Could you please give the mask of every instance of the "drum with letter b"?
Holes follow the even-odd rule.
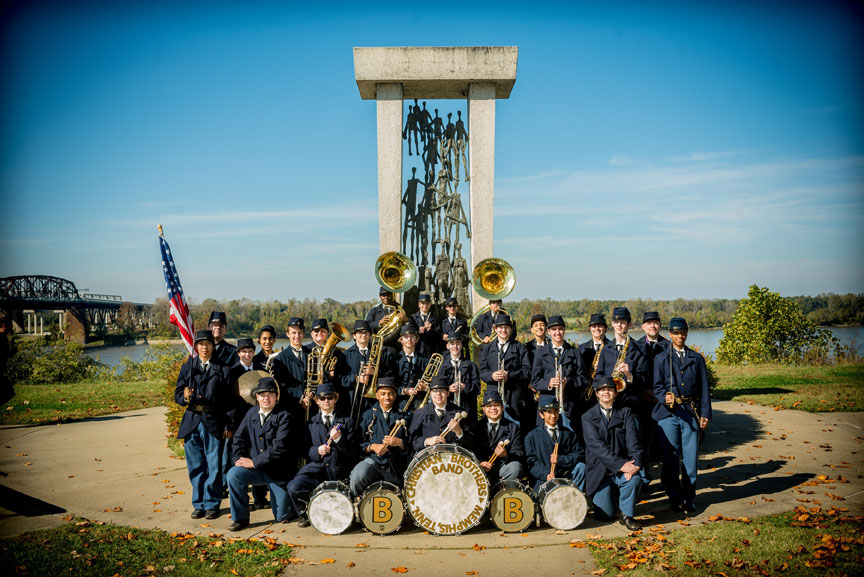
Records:
[[[382,535],[391,534],[399,529],[404,519],[404,506],[399,489],[393,484],[383,481],[379,481],[369,486],[360,497],[358,507],[358,517],[362,525],[368,530],[373,533]]]
[[[494,525],[502,531],[507,532],[520,532],[526,529],[535,518],[535,503],[530,488],[517,480],[502,480],[493,488],[493,497],[490,506],[490,517]]]
[[[424,449],[415,455],[405,473],[404,495],[408,512],[418,526],[437,535],[456,535],[464,533],[480,521],[489,503],[489,490],[487,477],[472,453],[459,446],[450,444],[438,444]]]
[[[349,528],[354,520],[354,510],[350,497],[350,491],[347,485],[338,481],[327,481],[320,484],[312,494],[307,509],[307,515],[310,522],[315,529],[324,534],[333,535],[340,534]]]
[[[583,493],[579,490],[571,479],[556,478],[547,481],[542,485],[537,495],[537,499],[546,522],[554,528],[561,530],[570,530],[576,528],[584,521],[588,511],[587,501]]]

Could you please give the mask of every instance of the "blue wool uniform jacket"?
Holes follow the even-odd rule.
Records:
[[[214,349],[212,354],[211,361],[226,366],[230,367],[240,360],[236,352],[236,346],[232,345],[224,340],[219,343],[214,345]]]
[[[439,435],[444,431],[452,418],[463,409],[448,400],[445,410],[444,418],[439,421],[434,405],[430,400],[423,408],[415,411],[412,418],[410,430],[410,436],[412,447],[415,452],[423,450],[425,439]],[[459,439],[454,432],[448,433],[444,440],[448,443],[457,444],[461,446],[466,446],[470,445],[467,430],[467,425],[464,420],[459,423],[463,428],[463,436]]]
[[[459,364],[459,374],[460,382],[465,385],[461,393],[459,406],[469,414],[464,422],[473,423],[477,420],[477,399],[481,389],[481,385],[479,375],[479,369],[475,363],[467,359],[462,359]],[[444,358],[439,374],[445,376],[451,383],[456,381],[456,371],[452,361],[452,358],[448,351]],[[450,393],[450,400],[455,403],[455,393]]]
[[[379,303],[370,309],[364,319],[370,324],[371,332],[374,334],[378,331],[381,319],[388,314],[388,313],[383,304],[384,303]]]
[[[442,344],[442,336],[440,330],[440,319],[431,309],[427,316],[427,320],[431,323],[431,327],[426,331],[418,333],[419,339],[417,347],[422,355],[428,358],[434,353],[440,351]],[[425,325],[421,314],[419,311],[411,315],[411,318],[417,327],[422,330]]]
[[[261,425],[258,407],[247,412],[233,438],[233,461],[243,457],[251,458],[255,468],[267,473],[273,481],[284,484],[290,481],[296,471],[295,451],[290,447],[291,439],[291,419],[288,411],[277,405],[269,415],[263,426]]]
[[[589,384],[593,384],[593,380],[591,374],[593,370],[593,363],[596,352],[594,349],[594,344],[593,339],[590,339],[580,344],[577,349],[581,357],[583,374],[586,380]],[[604,336],[604,350],[614,342]]]
[[[582,416],[582,426],[585,443],[586,465],[586,495],[593,495],[606,477],[617,474],[625,463],[633,460],[637,466],[642,467],[642,448],[639,442],[636,425],[636,417],[628,407],[614,408],[608,426],[597,403]]]
[[[531,376],[531,367],[528,361],[528,356],[523,344],[512,338],[508,343],[507,351],[502,357],[504,368],[509,373],[509,377],[504,386],[504,401],[507,406],[516,409],[528,402],[528,397],[533,394],[528,387]],[[482,346],[479,353],[480,359],[479,366],[480,378],[490,386],[497,386],[497,382],[492,379],[492,374],[499,369],[498,353],[499,347],[497,339]]]
[[[427,357],[422,356],[415,350],[413,366],[409,361],[404,351],[400,351],[396,359],[396,376],[399,396],[407,398],[406,388],[413,387],[424,373],[429,361]]]
[[[351,470],[358,460],[358,452],[353,423],[351,419],[338,412],[334,413],[332,426],[340,425],[341,439],[337,442],[330,442],[331,453],[322,457],[318,452],[318,447],[327,443],[330,429],[325,427],[320,411],[307,422],[307,435],[306,444],[308,448],[307,454],[308,462],[303,468],[304,472],[324,473],[329,480],[342,480],[348,477]]]
[[[564,399],[565,407],[561,407],[566,413],[570,414],[575,403],[582,398],[586,384],[581,367],[581,358],[576,348],[564,340],[560,361],[561,373],[567,380],[564,390]],[[556,390],[548,388],[550,380],[556,376],[554,349],[551,343],[538,349],[535,355],[532,370],[531,387],[540,393],[538,406],[543,406],[543,399],[553,398]]]
[[[651,390],[650,379],[647,370],[647,363],[641,348],[635,340],[628,336],[630,344],[627,349],[625,360],[628,365],[633,376],[633,382],[629,383],[624,391],[618,394],[615,402],[617,406],[627,406],[639,413],[650,412],[651,402],[645,400],[644,393]],[[598,364],[596,376],[611,376],[616,364],[619,353],[616,348],[614,339],[612,342],[603,348]]]
[[[478,317],[473,326],[479,337],[482,339],[486,337],[493,337],[493,323],[496,317],[493,316],[491,311],[488,311]],[[505,314],[500,312],[497,314]]]
[[[654,382],[653,391],[658,403],[653,407],[652,416],[657,421],[672,415],[665,403],[665,392],[671,392],[676,396],[693,397],[700,417],[711,419],[712,413],[706,364],[702,355],[690,349],[685,346],[685,358],[683,365],[673,347],[670,346],[655,358],[654,369]],[[669,369],[669,360],[670,350],[672,354],[672,372],[674,380],[670,388]],[[687,407],[677,406],[674,413],[680,416],[689,411]]]
[[[511,442],[505,448],[508,454],[506,458],[498,458],[493,465],[493,471],[503,464],[513,461],[525,462],[525,448],[518,424],[502,417],[499,421],[495,436],[490,440],[489,435],[489,428],[488,419],[484,417],[472,425],[469,430],[472,451],[480,462],[489,461],[499,443],[506,439]]]
[[[536,481],[544,482],[551,469],[550,459],[555,446],[546,429],[545,424],[541,424],[526,435],[525,442],[526,455],[530,476]],[[558,427],[558,461],[555,472],[556,478],[569,478],[572,471],[576,464],[585,460],[585,449],[577,433],[563,428],[559,420]]]
[[[305,388],[307,351],[303,350],[302,359],[298,359],[290,346],[277,355],[272,364],[274,377],[281,387],[279,404],[291,408],[296,405],[303,395]]]
[[[468,336],[468,328],[467,321],[460,317],[456,317],[452,322],[446,315],[441,318],[438,331],[442,335],[448,335],[452,330],[466,337]],[[443,346],[443,340],[441,342]],[[442,346],[439,350],[444,347]]]
[[[661,335],[658,335],[657,343],[648,343],[647,337],[643,335],[637,342],[640,346],[645,357],[647,366],[646,370],[650,378],[653,378],[654,372],[654,360],[656,356],[666,349],[670,345],[670,341]],[[651,385],[653,388],[653,379]]]
[[[525,343],[525,348],[529,358],[529,364],[533,365],[534,359],[537,351],[545,347],[549,342],[548,338],[545,339],[545,344],[541,346],[537,343],[536,339],[532,336],[530,340]]]
[[[359,395],[362,396],[364,391],[358,389],[356,379],[366,361],[360,351],[356,344],[352,344],[344,353],[345,363],[347,368],[346,373],[342,375],[342,390],[346,390],[349,395],[349,402],[353,407],[355,390],[359,390]],[[382,347],[381,358],[379,366],[379,376],[392,375],[395,371],[395,367],[391,361],[391,356],[385,347]],[[370,403],[375,401],[371,398]],[[365,385],[359,388],[365,388]],[[368,348],[366,353],[369,354]]]
[[[188,406],[182,418],[179,428],[177,438],[184,439],[190,434],[203,422],[205,429],[211,434],[221,438],[224,430],[233,430],[233,419],[236,406],[233,389],[230,384],[228,367],[211,362],[206,373],[202,371],[199,358],[190,356],[180,369],[175,390],[175,402],[181,406]],[[184,398],[183,390],[187,386],[193,389],[193,394],[188,403]],[[201,406],[205,410],[197,410],[191,406]]]
[[[411,445],[409,435],[411,423],[411,414],[401,412],[394,406],[390,414],[389,423],[385,422],[383,412],[379,404],[363,413],[359,426],[355,433],[361,453],[361,458],[370,458],[379,466],[383,468],[390,468],[395,474],[400,475],[404,472],[407,462],[407,456],[411,454]],[[406,448],[389,447],[387,452],[382,456],[377,455],[373,452],[367,452],[370,445],[382,443],[384,437],[388,435],[399,419],[405,419],[406,424],[400,428],[395,436],[403,440]]]

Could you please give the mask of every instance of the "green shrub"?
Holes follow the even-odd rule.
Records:
[[[95,361],[83,354],[84,349],[80,344],[50,337],[41,337],[30,339],[15,339],[13,347],[14,352],[7,365],[6,374],[12,383],[32,385],[44,384],[73,383],[88,380],[101,380],[115,375],[113,369]]]
[[[188,356],[186,349],[175,345],[165,344],[156,344],[148,347],[141,361],[134,362],[127,357],[121,358],[122,373],[120,377],[125,381],[161,380],[167,378],[171,375],[178,363],[182,363]],[[176,373],[173,378],[176,382]]]

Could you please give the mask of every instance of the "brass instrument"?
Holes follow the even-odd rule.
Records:
[[[429,362],[423,374],[418,381],[418,386],[422,381],[426,386],[426,394],[417,408],[422,408],[428,401],[431,383],[432,379],[438,374],[443,363],[443,357],[440,353],[435,353],[430,356]],[[415,391],[409,397],[404,407],[404,411],[408,411],[412,402],[417,393],[417,389],[415,384]]]
[[[596,375],[598,365],[601,354],[605,345],[605,341],[601,341],[600,347],[596,352],[592,364],[591,382],[586,389],[584,396],[585,401],[589,401],[593,393],[593,381]]]
[[[624,363],[627,351],[629,347],[630,340],[629,336],[625,332],[625,343],[618,355],[615,366],[610,376],[615,383],[617,392],[619,393],[625,390],[627,385],[628,380],[623,373],[619,370],[620,366]]]
[[[369,349],[369,357],[366,366],[372,368],[373,372],[363,396],[372,399],[376,398],[376,388],[383,349],[383,336],[375,334],[371,338]]]
[[[495,258],[488,258],[483,260],[475,266],[472,272],[472,285],[476,293],[483,298],[490,300],[506,298],[514,289],[516,280],[515,271],[506,260]],[[478,335],[474,325],[479,317],[491,309],[488,304],[476,311],[468,323],[471,342],[476,346],[483,345],[483,340]],[[499,312],[503,314],[509,314],[506,309],[500,307]]]
[[[504,371],[504,364],[502,352],[500,346],[498,349],[498,371]],[[502,399],[504,398],[504,386],[503,381],[498,381],[498,392]]]
[[[458,364],[454,368],[454,382],[457,386],[456,391],[454,398],[454,403],[459,406],[461,406],[461,391],[462,387],[460,365],[461,367],[461,360],[457,360]]]
[[[244,372],[237,380],[235,384],[235,393],[241,397],[251,406],[256,406],[257,402],[254,391],[256,390],[259,380],[264,377],[273,376],[262,370],[250,370]],[[278,399],[278,390],[277,392],[277,401]]]
[[[563,377],[562,372],[560,358],[555,358],[555,375],[558,380],[558,385],[555,392],[557,402],[558,401],[560,409],[563,413],[564,407],[564,385],[562,377]]]
[[[376,279],[380,286],[395,294],[408,291],[416,284],[418,275],[416,265],[405,255],[397,251],[389,251],[379,256],[376,262],[374,271]],[[396,333],[403,323],[403,319],[407,316],[403,308],[398,304],[384,306],[387,311],[388,321],[384,324],[379,324],[376,335],[386,338]]]

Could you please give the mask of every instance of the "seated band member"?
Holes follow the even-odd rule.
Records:
[[[432,380],[430,396],[430,402],[413,414],[409,437],[415,452],[429,446],[444,443],[464,445],[468,444],[468,437],[464,435],[460,422],[456,417],[463,410],[448,399],[450,382],[446,376],[440,374]]]
[[[407,462],[407,456],[411,453],[408,430],[411,422],[411,413],[401,413],[395,406],[397,395],[395,379],[388,377],[379,377],[376,394],[377,404],[365,412],[355,433],[363,459],[352,470],[350,476],[350,488],[353,495],[358,497],[371,484],[378,481],[385,481],[400,487]],[[391,436],[392,432],[400,419],[404,419],[405,423]]]
[[[255,360],[255,344],[251,338],[238,338],[236,352],[239,361],[231,367],[229,374],[229,381],[233,391],[237,391],[239,378],[248,371],[255,370],[264,370],[265,365]],[[253,408],[238,394],[234,394],[233,401],[235,405],[232,432],[237,430],[247,411]],[[233,465],[233,438],[229,436],[226,440],[222,459],[225,492],[228,490],[227,481],[227,473]],[[262,509],[270,505],[266,498],[266,487],[255,487],[253,489],[254,503],[251,509]]]
[[[272,377],[265,377],[260,379],[255,392],[258,408],[247,412],[235,436],[234,451],[234,465],[228,475],[230,505],[233,522],[228,529],[236,532],[249,526],[250,514],[247,491],[250,486],[265,485],[269,488],[271,496],[271,506],[276,523],[293,519],[294,512],[286,487],[296,469],[294,463],[290,432],[290,416],[287,410],[277,405],[278,386]]]
[[[414,313],[411,317],[418,329],[419,338],[418,349],[419,354],[427,358],[440,349],[441,334],[439,333],[440,323],[438,316],[433,309],[431,297],[429,294],[421,293],[418,300],[418,312]]]
[[[547,405],[546,401],[557,397],[559,387],[563,387],[564,406],[560,408],[568,418],[568,423],[572,430],[578,431],[580,414],[576,412],[576,407],[580,405],[579,400],[583,398],[586,384],[583,379],[581,368],[581,359],[576,348],[564,339],[566,328],[563,316],[550,316],[547,330],[550,340],[548,345],[537,349],[532,369],[531,388],[539,394],[538,406]],[[543,422],[538,413],[537,424]]]
[[[219,517],[223,488],[223,470],[221,466],[221,456],[225,439],[232,429],[232,412],[235,408],[232,388],[229,381],[229,367],[213,362],[212,356],[214,341],[211,330],[196,331],[194,346],[198,356],[190,356],[180,369],[175,390],[175,403],[186,408],[179,427],[177,438],[184,440],[185,459],[192,488],[193,519],[215,519]]]
[[[226,313],[219,311],[212,311],[208,323],[208,329],[212,332],[214,340],[214,348],[212,358],[212,362],[229,367],[233,366],[237,361],[236,350],[235,346],[224,340],[227,328],[227,317]]]
[[[467,321],[458,316],[459,308],[458,300],[454,297],[446,299],[445,306],[446,315],[441,319],[439,327],[440,341],[437,350],[443,353],[448,339],[447,335],[453,332],[468,335],[468,330]]]
[[[490,387],[503,391],[502,397],[505,404],[505,416],[519,420],[520,428],[524,432],[533,428],[536,420],[533,394],[530,389],[531,368],[524,345],[516,340],[513,333],[510,317],[502,314],[497,317],[495,327],[496,339],[481,347],[479,354],[480,358],[478,365],[481,379]]]
[[[418,381],[423,374],[429,361],[427,357],[417,354],[416,347],[419,340],[418,330],[413,322],[408,322],[400,328],[399,342],[402,349],[396,357],[396,376],[398,387],[400,410],[413,410],[422,398],[420,390],[425,390],[425,385],[418,385]],[[412,394],[416,394],[410,408],[404,405]]]
[[[483,400],[483,412],[485,416],[470,427],[471,448],[486,474],[492,487],[500,480],[510,480],[522,478],[524,469],[523,462],[525,455],[525,450],[518,424],[503,418],[503,401],[495,388],[487,388]],[[489,462],[493,454],[497,455],[493,464]]]
[[[479,369],[475,363],[463,356],[463,347],[466,337],[462,333],[452,332],[447,336],[447,350],[439,374],[445,376],[450,383],[450,400],[469,414],[465,420],[467,426],[477,421],[477,398],[481,389],[479,374]]]
[[[607,327],[607,323],[604,314],[591,314],[589,322],[589,330],[592,338],[578,345],[578,351],[581,355],[583,375],[589,385],[593,384],[594,376],[594,362],[596,358],[599,365],[599,357],[596,355],[614,342],[606,337]],[[591,399],[589,405],[591,405],[595,402],[595,397],[592,390]]]
[[[692,513],[696,510],[694,502],[698,460],[699,430],[707,428],[712,413],[706,365],[703,356],[685,346],[689,328],[684,318],[672,318],[669,327],[672,346],[663,351],[655,358],[654,373],[654,393],[658,402],[654,407],[652,415],[659,425],[659,437],[663,458],[661,478],[673,509]],[[683,460],[684,470],[679,479],[679,463]],[[672,373],[675,379],[670,383],[670,354]]]
[[[254,361],[261,364],[263,368],[265,366],[270,356],[275,353],[274,348],[277,334],[275,328],[271,325],[265,325],[258,330],[258,343],[262,349],[254,356]]]
[[[547,332],[547,319],[545,315],[541,314],[536,314],[531,317],[530,324],[530,329],[532,337],[525,345],[529,358],[529,362],[533,365],[534,357],[538,348],[544,347],[548,341]]]
[[[539,491],[543,483],[554,478],[571,478],[579,490],[584,492],[585,482],[585,449],[578,433],[559,426],[559,405],[557,400],[553,398],[544,398],[539,411],[544,422],[525,436],[525,448],[530,478],[532,479],[535,492]],[[552,463],[556,464],[554,474],[551,469]]]
[[[335,390],[332,383],[326,382],[319,386],[315,400],[319,409],[318,413],[311,417],[307,424],[307,435],[306,444],[309,448],[307,454],[308,463],[303,466],[287,487],[294,509],[302,515],[298,526],[302,528],[311,525],[304,509],[311,493],[320,483],[330,480],[340,481],[347,478],[357,460],[353,423],[349,417],[336,409],[339,394]]]
[[[636,427],[636,418],[628,407],[613,407],[616,395],[615,383],[609,376],[599,376],[593,383],[598,402],[581,417],[586,449],[586,471],[585,493],[593,502],[597,519],[606,521],[614,519],[617,512],[622,523],[631,531],[639,529],[640,525],[634,518],[636,504],[639,500],[642,484],[642,449],[639,443]]]
[[[488,300],[489,310],[478,317],[473,326],[473,327],[484,344],[489,342],[494,339],[494,322],[499,314],[503,314],[500,311],[502,303],[501,299]]]

